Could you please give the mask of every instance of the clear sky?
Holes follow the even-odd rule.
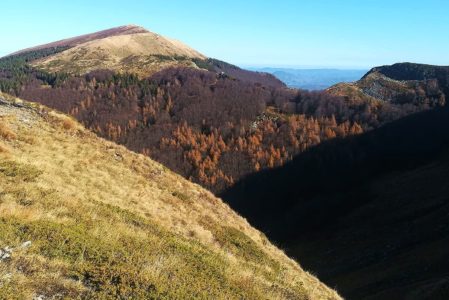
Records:
[[[127,24],[137,24],[157,33],[181,40],[206,55],[243,66],[276,66],[311,67],[368,68],[373,66],[406,61],[434,64],[449,65],[449,0],[200,0],[140,1],[134,0],[44,1],[1,0],[0,5],[0,56],[27,47],[69,37]]]

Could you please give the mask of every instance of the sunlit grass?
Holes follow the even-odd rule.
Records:
[[[98,138],[70,118],[39,106],[23,109],[0,105],[1,124],[0,145],[9,151],[0,153],[0,246],[19,247],[24,241],[32,241],[31,247],[13,252],[12,260],[0,263],[0,299],[24,299],[36,296],[96,299],[122,298],[145,299],[305,299],[310,298],[325,299],[338,298],[337,294],[323,285],[315,278],[300,269],[298,265],[269,243],[263,235],[249,226],[247,222],[211,194],[145,157],[131,152],[122,147]]]

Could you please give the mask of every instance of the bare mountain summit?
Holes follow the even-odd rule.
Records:
[[[126,25],[101,31],[61,40],[29,48],[18,51],[11,54],[13,55],[31,51],[41,50],[44,49],[58,47],[71,47],[94,40],[112,36],[123,35],[127,34],[144,33],[148,31],[140,26],[132,25]]]
[[[197,67],[193,60],[203,60],[207,57],[179,41],[165,37],[134,25],[128,25],[64,40],[25,50],[32,51],[50,48],[59,47],[62,51],[34,62],[33,66],[49,72],[64,72],[74,74],[82,74],[99,69],[107,69],[115,71],[135,73],[142,77],[148,76],[167,67]]]

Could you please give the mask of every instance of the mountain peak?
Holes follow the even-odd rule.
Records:
[[[82,74],[99,69],[107,69],[119,72],[130,72],[146,77],[165,68],[172,67],[197,67],[194,61],[207,59],[207,57],[190,47],[177,40],[171,39],[150,31],[138,25],[129,24],[92,33],[74,37],[26,49],[13,53],[13,55],[39,51],[43,52],[47,51],[52,53],[40,57],[31,62],[33,66],[45,71],[54,72],[64,72],[72,74]]]
[[[142,33],[149,33],[149,31],[142,27],[134,24],[130,24],[128,25],[120,26],[88,34],[86,34],[74,37],[53,42],[29,48],[24,49],[11,54],[12,55],[20,54],[25,52],[34,51],[40,50],[48,48],[63,47],[72,47],[95,40],[101,39],[114,36]]]
[[[126,24],[128,25],[124,25],[107,29],[94,33],[92,34],[97,34],[111,36],[128,34],[137,33],[148,33],[149,31],[143,27],[135,24]]]
[[[124,27],[122,28],[134,29],[138,29],[147,31],[149,30],[147,30],[142,26],[135,24],[129,24],[121,26],[120,26],[117,28]]]

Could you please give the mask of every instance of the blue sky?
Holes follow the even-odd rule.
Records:
[[[37,1],[2,0],[0,4],[1,17],[0,22],[0,56],[27,47],[69,37],[127,24],[137,24],[157,33],[181,40],[208,56],[213,57],[243,66],[277,66],[312,67],[369,68],[373,66],[405,61],[445,65],[449,65],[449,1],[445,0],[363,0],[284,0],[220,0],[189,1],[185,0],[157,1],[121,0]]]

